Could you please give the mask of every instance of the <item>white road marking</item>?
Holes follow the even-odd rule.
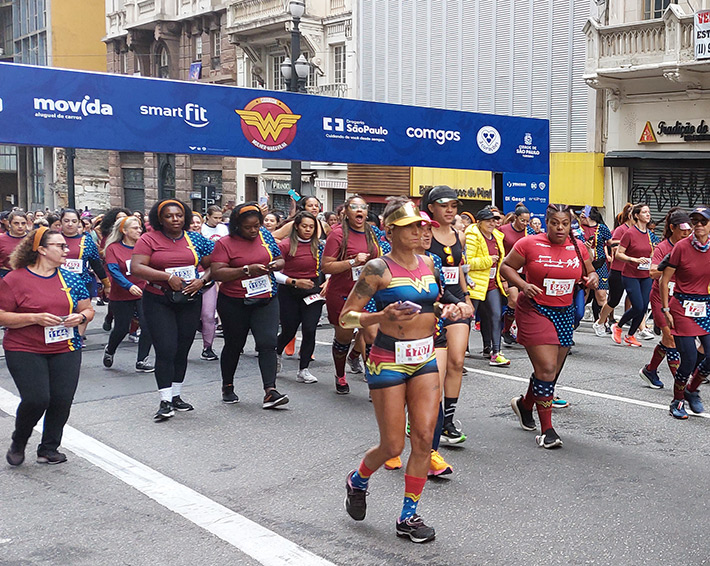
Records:
[[[67,425],[64,430],[62,446],[124,482],[160,504],[220,538],[265,566],[334,566],[332,563],[314,554],[302,547],[191,489],[85,434]],[[20,398],[0,387],[0,410],[14,417]]]

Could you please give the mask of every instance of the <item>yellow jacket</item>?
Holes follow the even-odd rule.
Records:
[[[489,253],[485,238],[480,231],[477,225],[473,224],[465,230],[466,242],[466,257],[469,268],[469,275],[476,285],[474,289],[469,288],[469,294],[472,300],[485,300],[490,280],[490,270],[493,265],[493,261]],[[500,275],[500,266],[505,255],[503,242],[504,236],[500,231],[494,229],[493,236],[497,245],[499,257],[495,277],[497,285],[503,296],[507,296]]]

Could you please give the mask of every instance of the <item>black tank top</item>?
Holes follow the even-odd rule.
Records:
[[[442,268],[453,267],[457,267],[462,264],[463,256],[463,250],[458,233],[452,227],[451,231],[455,234],[455,243],[451,246],[446,246],[442,244],[432,235],[432,240],[429,251],[439,257],[442,263]],[[446,289],[452,292],[461,301],[465,301],[465,295],[459,283],[446,285]],[[444,277],[442,272],[442,278]]]

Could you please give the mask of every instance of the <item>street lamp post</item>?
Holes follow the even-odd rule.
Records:
[[[290,0],[288,9],[292,17],[291,50],[291,57],[286,57],[280,67],[282,75],[286,80],[290,91],[303,93],[305,90],[305,86],[309,71],[309,63],[301,52],[300,46],[301,34],[299,26],[301,18],[305,12],[305,0]],[[291,160],[291,188],[300,194],[301,192],[301,161]]]

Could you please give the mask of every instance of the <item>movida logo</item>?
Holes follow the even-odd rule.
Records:
[[[80,119],[93,115],[113,116],[113,108],[110,104],[102,103],[100,99],[96,98],[92,100],[89,95],[85,95],[83,99],[78,101],[43,98],[34,97],[34,109],[37,111],[34,116],[45,118],[74,119]]]
[[[269,97],[260,97],[249,102],[243,110],[236,109],[235,112],[240,116],[242,131],[247,140],[256,147],[262,150],[272,152],[281,150],[288,146],[295,138],[297,131],[297,122],[303,116],[293,113],[289,107],[280,100]]]

